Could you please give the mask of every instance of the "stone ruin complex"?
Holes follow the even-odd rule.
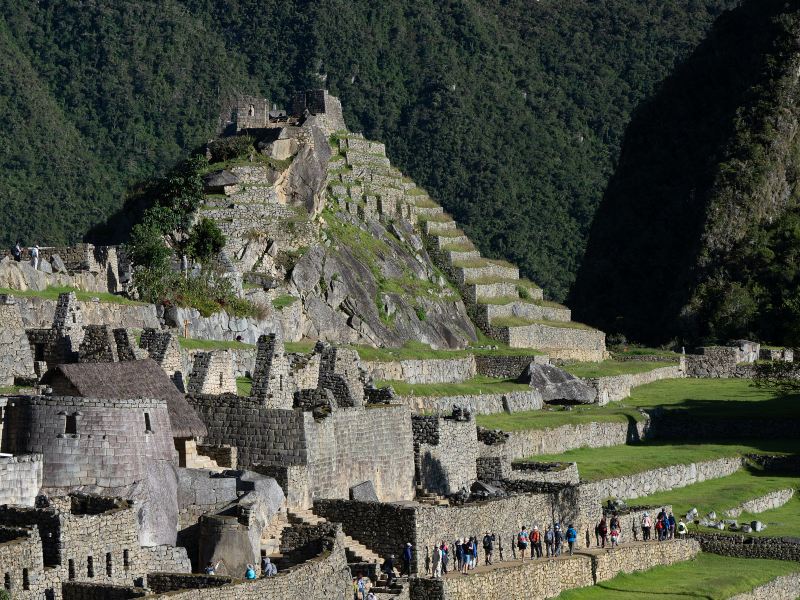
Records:
[[[553,403],[602,405],[628,397],[633,387],[666,377],[750,377],[755,360],[793,360],[791,350],[764,349],[745,340],[680,356],[677,364],[631,375],[578,379],[556,367],[564,360],[600,361],[607,356],[604,333],[571,323],[569,309],[542,301],[541,291],[506,263],[484,259],[450,217],[390,163],[383,145],[346,131],[339,102],[323,90],[297,93],[288,112],[275,110],[266,99],[240,98],[226,130],[253,136],[261,153],[291,165],[279,173],[264,165],[238,166],[205,180],[211,198],[204,212],[224,226],[228,264],[238,273],[242,294],[269,304],[282,292],[297,301],[259,321],[139,305],[111,306],[64,292],[54,301],[0,294],[0,386],[16,386],[0,403],[0,576],[14,599],[241,598],[352,598],[352,576],[370,574],[378,599],[439,600],[485,597],[540,598],[630,572],[693,558],[701,548],[698,540],[677,540],[663,545],[622,547],[617,553],[583,553],[562,561],[523,564],[464,579],[431,580],[426,556],[439,540],[491,530],[510,545],[521,523],[573,522],[580,532],[598,522],[608,497],[636,498],[651,492],[736,472],[742,460],[724,459],[586,483],[574,464],[518,463],[521,458],[584,446],[607,446],[669,433],[651,417],[633,427],[623,423],[592,423],[567,435],[489,431],[477,426],[474,415],[539,410]],[[18,281],[22,291],[69,283],[87,292],[121,292],[128,268],[115,249],[83,246],[44,253],[52,274],[0,260],[0,282]],[[320,223],[332,215],[391,249],[378,269],[426,282],[427,299],[376,288],[373,272],[358,266],[356,251],[333,238]],[[508,352],[390,362],[362,361],[351,343],[398,346],[411,339],[443,348],[461,348],[475,338],[475,327],[507,344]],[[464,382],[477,376],[512,379],[528,385],[512,393],[426,397],[403,396],[374,382],[381,379],[440,384]],[[412,544],[411,574],[390,585],[377,567],[389,556],[401,556],[407,542]],[[277,577],[242,581],[247,564],[259,564],[262,556],[270,556],[280,569]],[[187,350],[180,338],[249,342]],[[287,352],[286,339],[319,339],[307,352]],[[627,529],[642,514],[641,506],[623,514]],[[513,348],[539,348],[543,354],[513,354]],[[214,574],[203,573],[209,561],[217,567]],[[298,259],[287,270],[287,255]]]

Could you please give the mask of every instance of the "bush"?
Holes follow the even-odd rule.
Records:
[[[248,136],[234,136],[213,141],[208,147],[211,154],[210,163],[222,162],[241,157],[254,151],[253,146],[254,141],[252,137]]]
[[[211,259],[219,254],[226,242],[226,238],[218,226],[213,220],[207,218],[203,218],[191,229],[187,244],[187,253],[196,260],[202,263],[206,263]]]

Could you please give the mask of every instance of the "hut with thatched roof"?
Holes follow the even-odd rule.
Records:
[[[233,172],[224,169],[207,174],[203,178],[204,192],[210,194],[219,194],[230,195],[236,193],[239,189],[239,179]]]

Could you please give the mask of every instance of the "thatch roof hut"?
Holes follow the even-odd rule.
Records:
[[[141,360],[114,362],[80,363],[59,365],[47,373],[42,382],[50,386],[55,394],[69,396],[105,399],[132,399],[141,398],[166,400],[174,438],[204,437],[207,433],[207,429],[181,393],[159,365],[150,358]]]

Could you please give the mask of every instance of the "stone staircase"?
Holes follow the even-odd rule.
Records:
[[[504,261],[484,258],[452,218],[422,190],[390,164],[383,144],[366,140],[358,134],[348,134],[339,138],[328,172],[329,191],[340,208],[364,220],[402,218],[419,229],[432,258],[458,288],[474,322],[483,332],[513,348],[534,348],[557,358],[587,361],[600,361],[606,357],[605,333],[571,321],[571,310],[543,299],[542,290],[533,283],[520,277],[518,268]]]

